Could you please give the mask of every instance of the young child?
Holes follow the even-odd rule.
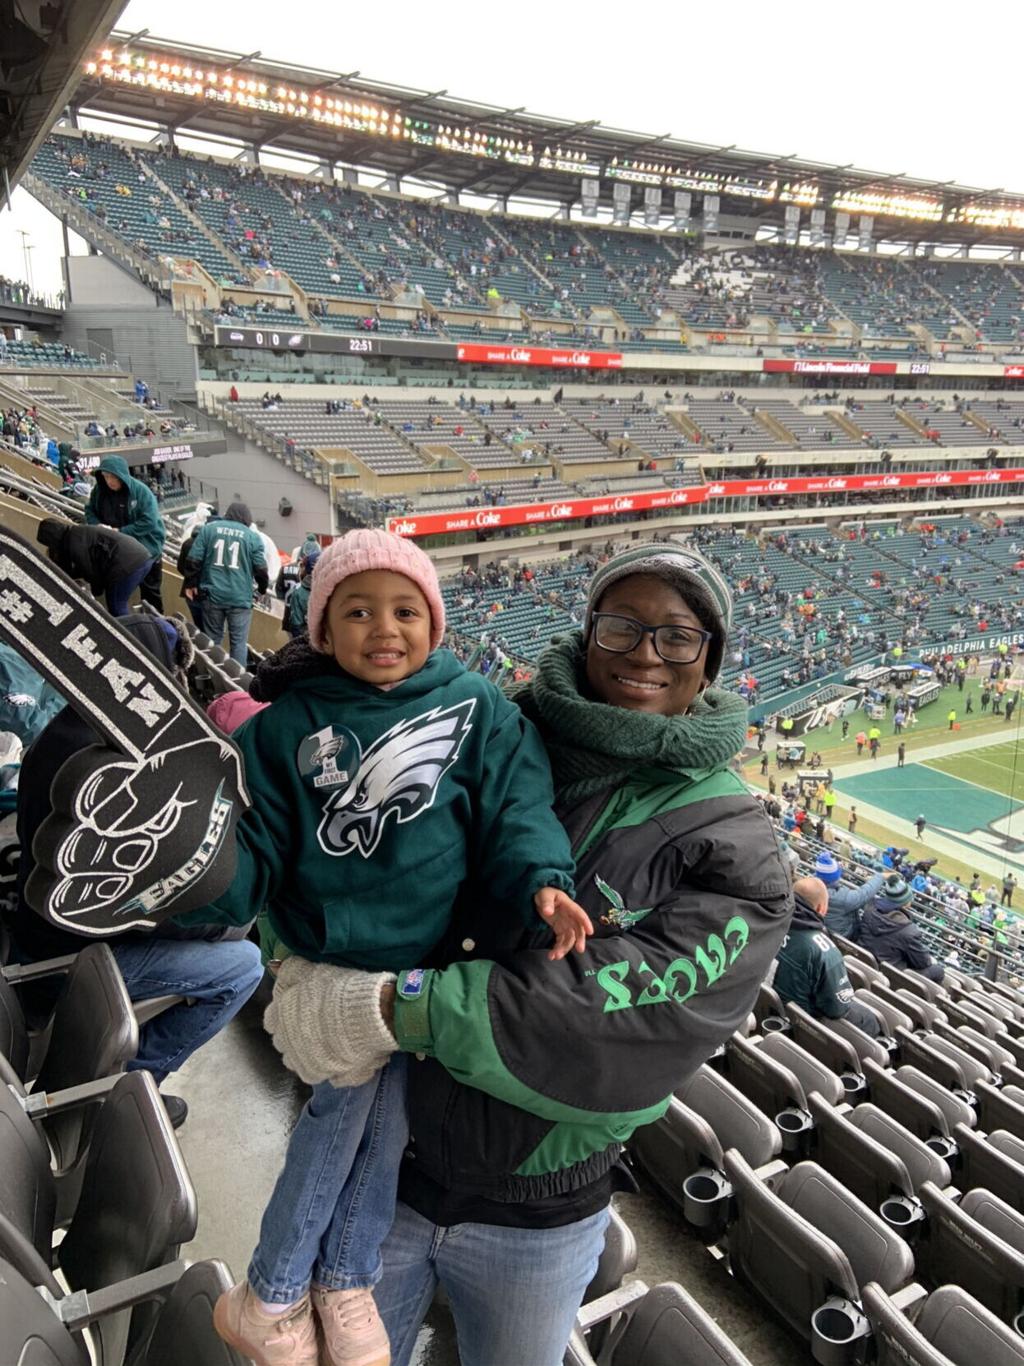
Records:
[[[364,969],[367,1000],[377,998],[390,973],[422,964],[447,929],[455,898],[464,882],[482,890],[513,944],[538,912],[555,933],[554,957],[584,947],[591,921],[571,899],[573,863],[567,838],[551,811],[552,785],[546,757],[534,730],[499,690],[443,650],[444,607],[433,563],[414,543],[382,531],[359,529],[322,552],[313,576],[308,607],[309,642],[295,640],[260,675],[260,695],[271,704],[236,732],[253,804],[238,826],[238,871],[228,894],[195,917],[243,922],[266,905],[273,934],[288,950],[307,959]],[[295,1363],[311,1366],[387,1366],[390,1347],[371,1292],[382,1271],[379,1250],[393,1220],[399,1162],[406,1143],[402,1055],[358,1086],[317,1085],[292,1135],[284,1167],[265,1213],[247,1279],[220,1298],[214,1313],[219,1334],[260,1366]],[[346,1038],[347,1021],[324,1021],[322,1029]]]

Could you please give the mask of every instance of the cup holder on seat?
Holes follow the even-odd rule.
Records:
[[[788,1107],[775,1115],[775,1122],[782,1135],[783,1150],[788,1153],[804,1152],[808,1149],[813,1123],[811,1115],[806,1111],[797,1107]]]
[[[723,1174],[712,1168],[703,1168],[687,1178],[683,1183],[684,1205],[684,1218],[689,1225],[703,1234],[710,1232],[716,1236],[724,1231],[727,1223],[732,1191],[732,1185]]]
[[[841,1297],[833,1297],[811,1314],[811,1352],[814,1360],[822,1366],[855,1366],[865,1360],[870,1328],[868,1320],[856,1304]]]
[[[922,1205],[916,1198],[899,1195],[894,1195],[883,1201],[880,1206],[880,1213],[883,1219],[894,1228],[905,1238],[909,1239],[918,1231],[916,1226],[924,1221],[925,1213]]]

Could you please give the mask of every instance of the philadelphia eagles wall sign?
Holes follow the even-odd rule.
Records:
[[[207,905],[226,889],[235,873],[234,826],[249,802],[239,753],[177,686],[166,671],[72,581],[13,532],[0,527],[0,636],[67,698],[104,741],[73,754],[55,776],[51,791],[52,813],[40,827],[32,844],[36,863],[25,890],[30,905],[51,922],[85,935],[153,927],[168,916]]]

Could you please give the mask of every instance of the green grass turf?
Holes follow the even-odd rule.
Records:
[[[1024,805],[1024,747],[1016,738],[1000,744],[982,745],[970,752],[924,761],[924,766],[991,790]],[[1016,716],[1012,725],[1015,730]]]

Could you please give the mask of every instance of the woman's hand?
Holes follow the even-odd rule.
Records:
[[[539,915],[549,924],[555,936],[555,946],[549,953],[549,959],[558,960],[564,957],[574,948],[579,954],[585,951],[586,937],[593,934],[593,926],[588,914],[562,890],[550,887],[543,887],[534,894],[534,902]]]
[[[364,972],[326,964],[316,964],[292,955],[279,966],[272,1002],[263,1021],[287,1067],[310,1085],[329,1080],[335,1086],[357,1086],[369,1080],[398,1048],[396,1041],[382,1014],[384,992],[390,988],[392,1002],[396,978],[393,974]]]

